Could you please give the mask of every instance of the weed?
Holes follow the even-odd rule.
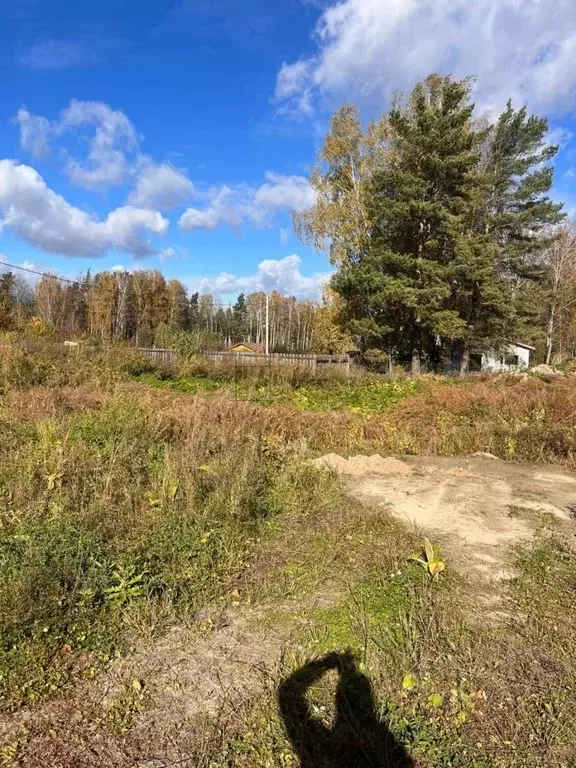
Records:
[[[429,540],[425,537],[423,552],[419,555],[411,555],[409,559],[419,563],[425,570],[432,581],[436,581],[440,573],[445,570],[445,563],[440,557],[438,546],[433,546]]]
[[[147,632],[147,615],[159,631],[157,604],[166,618],[185,615],[213,597],[242,566],[266,519],[288,509],[300,509],[310,485],[301,479],[311,472],[292,451],[263,451],[258,440],[247,441],[242,433],[230,434],[226,424],[217,425],[217,408],[212,412],[212,423],[205,423],[200,412],[186,431],[172,431],[152,413],[114,396],[103,410],[36,422],[34,430],[5,432],[10,439],[2,442],[0,474],[0,694],[2,707],[13,708],[54,694],[72,678],[110,658],[129,645],[132,628]]]
[[[138,377],[139,381],[158,388],[168,388],[187,394],[203,394],[216,393],[225,394],[230,397],[241,398],[268,407],[276,405],[291,405],[302,411],[339,411],[344,410],[363,415],[382,413],[390,409],[402,399],[425,390],[424,380],[388,381],[357,381],[343,382],[335,379],[292,386],[289,379],[266,381],[245,377],[234,379],[212,376],[183,376],[172,378],[149,373]]]
[[[108,704],[106,715],[106,724],[109,730],[116,734],[126,734],[133,726],[135,716],[142,713],[151,703],[142,682],[137,679],[133,679],[130,683],[126,685],[123,691],[112,697]]]

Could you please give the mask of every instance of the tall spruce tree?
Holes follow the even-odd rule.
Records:
[[[240,293],[234,305],[232,312],[233,316],[232,321],[232,337],[233,341],[243,341],[247,334],[247,307],[245,294]]]
[[[558,146],[547,144],[548,122],[545,118],[527,115],[526,107],[514,111],[510,101],[494,127],[488,141],[489,149],[487,173],[488,179],[488,192],[485,211],[485,228],[499,249],[500,267],[503,273],[531,276],[536,272],[531,256],[539,252],[550,242],[541,236],[552,225],[559,223],[564,217],[562,203],[554,203],[548,195],[553,183],[553,167],[548,164],[558,152]]]
[[[565,218],[562,204],[553,202],[548,195],[553,183],[553,168],[550,164],[559,149],[547,142],[548,122],[544,117],[528,116],[525,107],[516,111],[509,102],[489,137],[487,173],[488,181],[484,225],[497,249],[497,272],[508,285],[514,322],[509,324],[508,337],[522,336],[523,340],[537,341],[547,275],[543,256],[554,237],[554,227]]]
[[[392,109],[387,118],[389,145],[382,164],[364,187],[364,204],[371,230],[364,247],[341,264],[332,286],[343,296],[350,329],[361,337],[364,347],[388,351],[401,360],[411,359],[413,372],[418,372],[422,358],[435,368],[445,359],[460,360],[460,370],[467,370],[471,354],[502,347],[519,332],[525,333],[531,317],[525,297],[534,293],[525,289],[527,279],[533,283],[543,278],[538,256],[549,243],[548,231],[563,218],[562,207],[548,198],[554,171],[548,164],[558,149],[546,143],[547,121],[508,106],[494,127],[480,128],[473,118],[469,80],[457,81],[434,74],[415,87],[408,102]]]
[[[373,228],[368,249],[349,258],[333,279],[333,286],[345,299],[351,329],[363,338],[365,345],[393,351],[401,359],[411,358],[413,372],[418,373],[423,357],[436,367],[446,346],[467,337],[467,319],[462,311],[464,284],[471,280],[486,281],[494,250],[487,234],[478,230],[477,221],[482,202],[483,177],[479,170],[480,149],[487,131],[474,129],[472,118],[473,106],[470,102],[470,82],[433,75],[415,87],[407,104],[396,106],[389,115],[392,144],[389,163],[374,175],[368,192],[370,216]]]

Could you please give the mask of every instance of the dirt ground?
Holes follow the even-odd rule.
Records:
[[[576,476],[559,467],[547,467],[507,462],[487,454],[477,454],[467,457],[403,457],[357,456],[345,459],[335,454],[329,454],[314,461],[316,466],[333,470],[344,476],[351,494],[370,503],[386,506],[394,515],[432,539],[440,538],[445,552],[464,571],[491,581],[505,579],[511,575],[504,565],[509,548],[515,542],[532,535],[544,522],[566,526],[568,535],[575,541],[575,534],[570,524],[576,512]]]
[[[102,766],[154,768],[172,763],[190,764],[190,758],[178,747],[176,733],[187,729],[198,717],[216,720],[223,711],[239,713],[242,703],[258,693],[279,664],[293,628],[289,626],[259,630],[258,608],[243,607],[209,617],[212,628],[204,637],[180,628],[111,666],[90,689],[81,686],[67,697],[47,704],[36,710],[0,717],[0,743],[23,728],[31,731],[25,766],[50,765],[59,768]],[[505,565],[510,547],[517,541],[533,535],[536,529],[562,526],[575,543],[576,476],[559,467],[508,463],[484,454],[458,458],[357,456],[347,459],[331,453],[314,461],[316,466],[338,472],[344,478],[350,494],[389,512],[442,546],[444,559],[478,581],[478,595],[486,594],[485,604],[498,596],[498,583],[512,576]],[[154,705],[134,714],[134,727],[120,738],[111,734],[108,724],[111,703],[123,691],[132,691],[133,680],[146,680],[145,692]],[[156,758],[150,745],[162,743],[162,758]],[[62,735],[73,721],[74,727],[63,744]]]

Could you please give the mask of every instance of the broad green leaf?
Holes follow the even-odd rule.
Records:
[[[431,694],[428,698],[427,702],[429,706],[436,708],[442,707],[444,702],[443,696],[439,694]]]
[[[404,677],[402,681],[402,686],[403,690],[408,691],[413,689],[417,687],[418,682],[416,677],[410,673],[407,673]]]
[[[435,560],[434,548],[428,538],[424,538],[424,543],[427,562],[430,563]]]

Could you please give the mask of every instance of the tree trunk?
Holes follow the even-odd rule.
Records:
[[[555,319],[556,306],[554,302],[550,309],[550,313],[547,327],[546,344],[546,356],[545,361],[546,365],[549,365],[551,360],[552,355],[553,343],[553,338]]]
[[[468,373],[469,369],[470,361],[470,351],[467,343],[464,344],[461,351],[459,371],[460,375],[464,375]]]
[[[414,347],[412,351],[411,366],[411,376],[419,376],[421,372],[421,360],[420,351],[418,347]]]

